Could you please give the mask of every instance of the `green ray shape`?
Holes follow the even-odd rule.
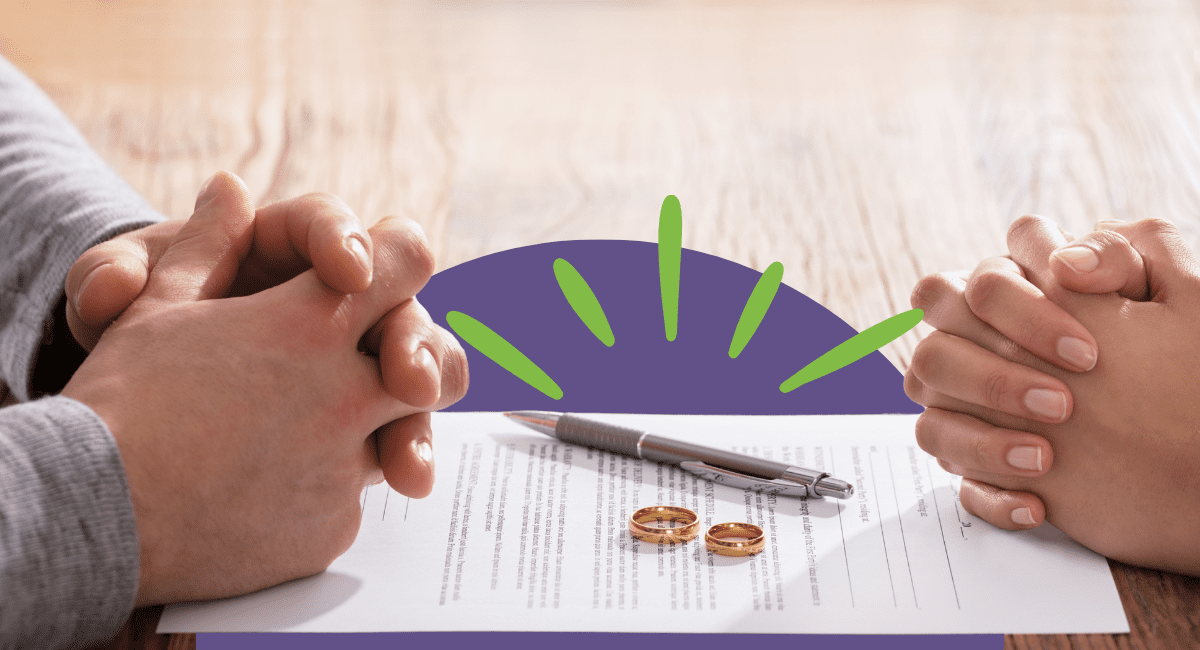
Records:
[[[728,354],[731,359],[738,357],[754,334],[763,319],[777,292],[783,275],[783,265],[777,261],[769,265],[760,278],[748,299],[743,309],[731,341]]]
[[[677,326],[682,234],[682,223],[681,206],[676,196],[668,195],[664,200],[661,208],[658,235],[658,256],[665,335],[668,341],[674,341],[677,334]]]
[[[615,338],[605,314],[596,296],[579,272],[565,259],[557,258],[552,266],[561,291],[576,314],[594,335],[608,347],[614,346]]]
[[[787,393],[803,385],[840,369],[858,360],[894,340],[914,327],[923,317],[923,310],[914,309],[891,317],[874,325],[837,346],[807,365],[780,385],[780,392]]]
[[[483,323],[464,313],[456,311],[446,313],[446,322],[457,335],[480,352],[531,386],[555,400],[561,399],[563,395],[561,388],[537,365],[510,343]]]

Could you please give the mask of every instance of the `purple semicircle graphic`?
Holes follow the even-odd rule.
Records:
[[[754,336],[736,358],[729,358],[730,343],[744,305],[762,274],[739,264],[690,249],[682,250],[677,337],[668,342],[664,329],[656,244],[617,240],[584,240],[547,243],[487,255],[436,274],[418,296],[435,321],[449,330],[445,314],[459,310],[482,322],[523,352],[558,384],[564,395],[556,401],[526,383],[464,342],[471,373],[467,396],[448,411],[552,410],[556,411],[690,414],[844,414],[921,412],[903,393],[901,373],[878,351],[846,367],[785,394],[778,387],[803,366],[857,333],[837,316],[803,294],[783,283]],[[564,258],[583,276],[602,307],[616,340],[610,348],[594,336],[565,299],[552,270],[555,259]]]

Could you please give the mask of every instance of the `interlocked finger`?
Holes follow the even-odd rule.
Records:
[[[401,494],[414,498],[423,498],[431,492],[434,480],[434,457],[432,449],[432,430],[430,412],[419,412],[392,422],[379,429],[376,433],[379,462],[384,476],[391,487]]]
[[[915,428],[918,445],[929,454],[966,470],[1015,476],[1032,477],[1043,475],[1053,464],[1053,452],[1048,442],[1042,437],[1032,433],[999,427],[981,419],[962,413],[929,407],[918,419]]]
[[[1023,269],[1026,278],[1040,290],[1047,292],[1056,285],[1049,269],[1050,254],[1068,242],[1056,223],[1049,219],[1036,215],[1025,215],[1014,221],[1007,232],[1007,242],[1011,258]]]
[[[1022,530],[1038,527],[1045,519],[1045,507],[1041,499],[1032,492],[1017,490],[1007,490],[976,480],[964,478],[960,486],[959,495],[960,501],[967,512],[982,519],[999,528],[1009,530]]]
[[[1070,415],[1073,405],[1071,393],[1061,381],[1018,363],[1009,361],[964,339],[936,330],[922,341],[913,355],[911,370],[926,388],[959,400],[1011,415],[1041,422],[1054,423],[1065,421]]]
[[[1097,344],[1088,330],[1062,308],[1048,299],[1044,293],[1027,280],[1020,266],[1008,257],[993,257],[982,261],[968,280],[964,294],[965,300],[971,311],[979,319],[1021,347],[1048,362],[1066,370],[1079,372],[1089,370],[1096,365],[1098,353]]]
[[[419,409],[440,410],[460,400],[466,392],[468,383],[466,356],[458,340],[433,322],[429,314],[415,297],[393,309],[368,331],[364,341],[367,352],[380,356],[380,365],[385,388],[396,399]]]
[[[1050,366],[974,314],[965,297],[967,284],[970,273],[965,271],[926,276],[919,281],[911,297],[912,306],[923,310],[925,323],[943,332],[973,342],[983,348],[1006,359],[1044,371]]]

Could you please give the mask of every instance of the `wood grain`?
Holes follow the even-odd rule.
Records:
[[[1199,6],[1191,2],[1053,2],[549,3],[205,2],[0,2],[0,50],[46,88],[98,151],[164,214],[186,217],[200,182],[217,168],[236,171],[264,202],[315,190],[335,192],[369,222],[389,213],[415,218],[428,232],[442,269],[499,250],[551,240],[605,237],[655,241],[658,206],[666,194],[677,194],[684,208],[684,245],[759,269],[782,261],[785,282],[814,298],[859,330],[908,308],[910,288],[926,273],[970,266],[1005,250],[1004,232],[1012,218],[1031,211],[1056,218],[1069,232],[1088,232],[1096,220],[1165,217],[1178,223],[1193,246],[1200,244],[1200,105],[1197,101]],[[1134,632],[1129,636],[1008,637],[1007,648],[1184,648],[1198,645],[1197,581],[1113,564]],[[906,369],[921,328],[884,349],[897,368]]]
[[[1195,47],[1196,7],[1182,2],[1133,7],[1120,3],[768,3],[695,5],[306,3],[301,10],[276,3],[7,3],[3,51],[46,87],[99,151],[165,214],[186,217],[196,189],[213,168],[241,173],[263,202],[318,189],[337,193],[367,220],[397,213],[420,221],[434,241],[441,269],[495,251],[549,240],[604,237],[654,241],[657,206],[668,192],[681,197],[685,216],[685,245],[760,269],[779,259],[789,282],[860,330],[908,307],[908,293],[919,277],[1004,252],[1003,232],[1012,218],[1031,211],[1055,217],[1071,232],[1087,231],[1098,219],[1158,216],[1176,220],[1192,242],[1200,241]],[[906,368],[917,332],[884,350],[897,367]]]

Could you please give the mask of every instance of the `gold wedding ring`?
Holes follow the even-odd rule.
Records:
[[[629,517],[629,528],[631,536],[642,541],[654,543],[668,543],[685,542],[695,538],[699,531],[699,519],[696,513],[689,509],[675,506],[653,506],[638,509]],[[670,528],[660,526],[666,522],[673,522],[681,525]],[[647,526],[651,521],[661,525],[658,526]]]
[[[713,553],[728,556],[745,556],[754,555],[762,551],[765,546],[765,539],[764,532],[759,526],[747,523],[722,523],[710,527],[705,535],[706,547]],[[734,541],[724,539],[729,537],[743,538],[742,540]]]

